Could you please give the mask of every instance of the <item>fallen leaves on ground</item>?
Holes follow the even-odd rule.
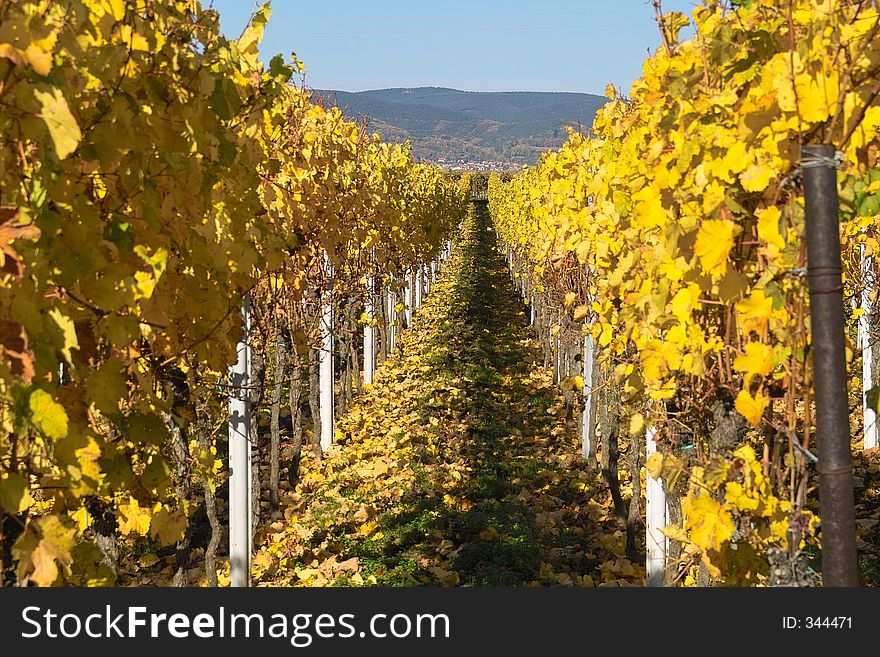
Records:
[[[484,210],[477,209],[466,223],[452,255],[398,350],[378,369],[375,381],[338,422],[338,439],[318,465],[312,455],[304,455],[299,484],[281,498],[283,518],[260,529],[253,576],[260,585],[290,586],[369,585],[519,585],[622,586],[644,583],[644,568],[624,557],[625,534],[614,514],[607,488],[579,455],[580,443],[574,427],[566,426],[564,402],[543,364],[495,243]]]

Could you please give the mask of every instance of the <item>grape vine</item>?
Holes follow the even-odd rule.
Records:
[[[591,333],[600,348],[599,368],[619,391],[623,416],[634,440],[655,427],[660,451],[646,464],[651,475],[664,477],[673,523],[667,530],[679,559],[670,579],[722,577],[731,584],[767,581],[767,554],[784,554],[796,570],[805,571],[801,550],[814,544],[818,524],[808,452],[813,449],[811,384],[810,339],[805,273],[803,191],[800,176],[801,147],[812,142],[835,144],[840,150],[845,292],[861,299],[860,245],[868,258],[877,254],[877,217],[880,67],[880,14],[875,2],[762,0],[732,4],[706,0],[689,17],[675,12],[659,17],[664,46],[645,61],[642,75],[625,99],[612,87],[589,136],[572,132],[565,146],[544,156],[540,164],[505,180],[496,174],[490,181],[489,199],[497,230],[514,254],[518,273],[557,332],[574,322],[576,334]],[[692,22],[695,36],[681,41],[678,33]],[[858,311],[852,311],[848,326],[854,338]]]
[[[263,363],[282,337],[301,355],[315,349],[309,321],[312,294],[329,288],[328,267],[332,267],[334,302],[354,307],[364,299],[368,274],[385,280],[432,259],[465,210],[467,180],[456,182],[413,160],[407,146],[384,144],[294,83],[304,65],[276,56],[264,67],[257,50],[270,14],[267,4],[258,10],[241,37],[232,41],[220,34],[218,14],[195,0],[26,0],[0,3],[0,428],[0,554],[3,582],[90,585],[118,582],[124,549],[116,537],[143,537],[154,546],[176,546],[175,583],[186,584],[192,516],[204,502],[213,533],[206,560],[213,560],[220,533],[214,494],[227,475],[221,455],[226,376],[241,330],[240,305],[249,294],[263,309],[257,342]],[[217,572],[211,562],[207,576],[216,584]]]

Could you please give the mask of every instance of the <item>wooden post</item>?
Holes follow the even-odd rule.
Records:
[[[229,546],[231,587],[249,587],[252,548],[251,457],[250,428],[251,419],[248,384],[251,357],[249,301],[246,297],[242,307],[243,335],[237,346],[237,361],[229,371],[229,406],[230,416],[228,424],[229,464]]]

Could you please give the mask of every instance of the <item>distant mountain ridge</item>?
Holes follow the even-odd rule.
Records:
[[[567,136],[566,125],[585,131],[591,127],[596,111],[607,102],[606,97],[583,93],[563,92],[471,92],[439,87],[383,89],[359,92],[316,90],[327,102],[339,106],[348,118],[358,120],[367,116],[371,131],[378,132],[383,139],[393,141],[411,140],[415,156],[421,160],[478,161],[485,160],[518,164],[533,164],[538,161],[541,152],[561,146]]]

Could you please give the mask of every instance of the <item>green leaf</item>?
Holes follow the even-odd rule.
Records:
[[[22,475],[13,472],[3,475],[0,479],[0,507],[8,513],[15,514],[19,513],[27,509],[35,502],[29,493],[27,481]]]
[[[211,105],[215,112],[221,119],[228,120],[233,119],[234,113],[230,103],[229,98],[224,89],[218,86],[212,95],[211,100]]]
[[[857,210],[857,214],[860,216],[872,216],[880,212],[880,196],[874,195],[867,195],[862,201],[858,203]]]
[[[119,401],[127,397],[127,389],[126,380],[123,372],[124,364],[118,359],[110,359],[88,377],[85,385],[89,398],[99,410],[108,415],[115,415],[119,413]]]
[[[68,432],[68,417],[63,407],[55,401],[48,393],[41,389],[36,389],[30,394],[29,405],[31,412],[31,420],[38,430],[47,437],[53,439],[60,439],[66,436]]]
[[[34,95],[40,107],[40,116],[47,127],[57,155],[59,159],[64,159],[76,149],[82,136],[78,125],[70,110],[66,100],[58,89],[52,88],[50,92],[38,89],[34,91]]]
[[[154,444],[162,444],[168,436],[168,432],[165,424],[158,416],[149,414],[138,414],[129,416],[127,426],[127,437],[131,442]]]

